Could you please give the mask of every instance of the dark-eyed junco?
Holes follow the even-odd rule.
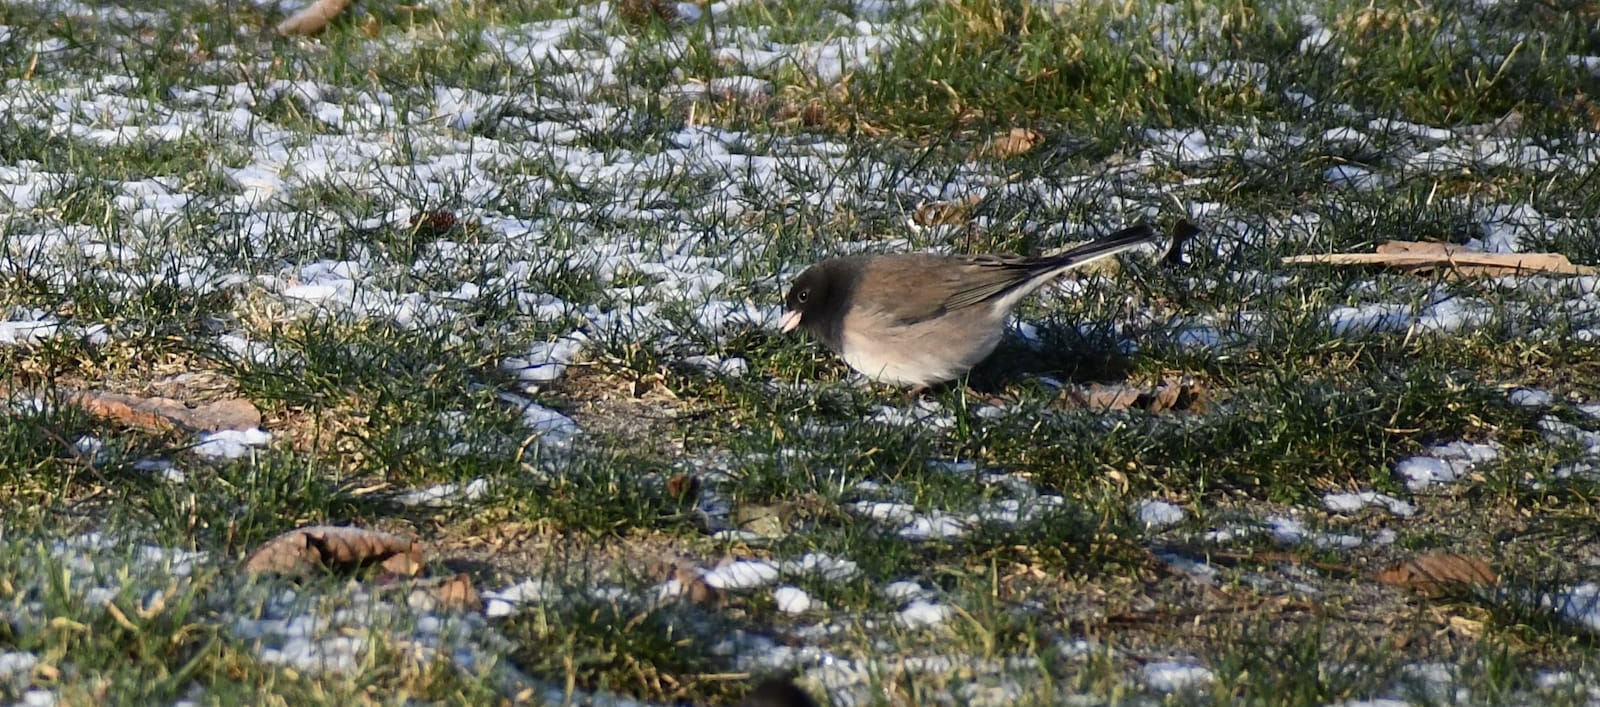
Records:
[[[878,381],[920,388],[958,378],[992,353],[1002,338],[1007,315],[1020,300],[1068,270],[1163,238],[1152,225],[1140,224],[1055,255],[1033,258],[984,255],[892,254],[830,258],[810,267],[797,278],[786,296],[782,327],[784,333],[803,326],[860,373]],[[1181,231],[1194,228],[1183,223]]]
[[[817,703],[789,679],[780,677],[773,677],[762,681],[743,701],[739,703],[739,707],[817,707]]]

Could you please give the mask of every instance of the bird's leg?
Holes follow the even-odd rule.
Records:
[[[925,384],[918,384],[906,392],[905,397],[907,402],[913,403],[919,400],[931,387]]]

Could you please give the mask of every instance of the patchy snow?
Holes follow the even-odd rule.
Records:
[[[802,614],[812,610],[816,604],[805,591],[797,587],[785,585],[773,589],[773,601],[779,611],[789,614]]]
[[[1402,518],[1414,515],[1416,511],[1415,507],[1410,503],[1385,494],[1370,491],[1351,493],[1331,493],[1323,496],[1323,505],[1327,510],[1343,513],[1352,513],[1371,506],[1383,507],[1393,514]]]
[[[201,434],[198,442],[191,450],[196,454],[203,457],[218,459],[236,459],[246,456],[253,449],[264,447],[271,441],[271,434],[257,427],[245,430],[225,430]]]
[[[1155,661],[1144,666],[1144,681],[1154,692],[1171,693],[1193,687],[1203,686],[1213,681],[1214,675],[1209,669],[1195,662],[1177,661]]]
[[[578,334],[550,342],[535,342],[524,355],[507,358],[500,367],[522,380],[536,383],[552,381],[561,377],[570,363],[582,353],[586,344],[584,335]]]
[[[395,500],[402,505],[439,508],[453,506],[465,502],[470,502],[480,499],[488,490],[488,480],[479,477],[469,482],[464,486],[452,483],[442,484],[406,492],[397,496]]]
[[[1555,402],[1555,396],[1548,391],[1528,388],[1514,388],[1507,393],[1508,401],[1520,407],[1539,408],[1548,407]]]
[[[1182,508],[1164,501],[1152,499],[1140,502],[1137,506],[1135,512],[1140,522],[1149,529],[1157,529],[1183,522],[1185,514]]]
[[[921,599],[914,599],[897,613],[897,619],[902,625],[913,628],[934,626],[944,623],[955,613],[948,605]]]
[[[1395,473],[1406,482],[1408,489],[1415,492],[1455,482],[1470,472],[1475,465],[1497,458],[1500,452],[1499,445],[1458,441],[1430,447],[1421,455],[1401,460],[1396,466]]]
[[[755,560],[739,560],[702,572],[702,579],[713,588],[728,590],[746,590],[769,586],[777,581],[781,573],[778,566],[770,562]]]

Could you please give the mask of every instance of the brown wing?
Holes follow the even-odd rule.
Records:
[[[977,304],[1027,279],[1031,270],[1019,261],[993,256],[948,256],[925,254],[883,255],[873,261],[855,303],[856,307],[868,307],[901,325],[909,325]]]
[[[944,302],[946,310],[958,309],[983,303],[1028,280],[1036,271],[1037,261],[1033,259],[1013,258],[998,256],[968,256],[961,258],[965,284],[951,293]]]

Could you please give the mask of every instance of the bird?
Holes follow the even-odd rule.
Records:
[[[817,703],[804,691],[786,677],[770,677],[761,682],[739,703],[739,707],[817,707]]]
[[[1003,337],[1007,315],[1022,299],[1067,271],[1164,238],[1152,224],[1142,223],[1053,255],[1034,257],[999,255],[886,254],[833,257],[814,264],[797,276],[786,295],[780,327],[784,334],[801,327],[844,360],[854,370],[878,382],[911,387],[914,394],[964,375],[993,352]],[[1174,231],[1174,249],[1196,229],[1185,221]]]

